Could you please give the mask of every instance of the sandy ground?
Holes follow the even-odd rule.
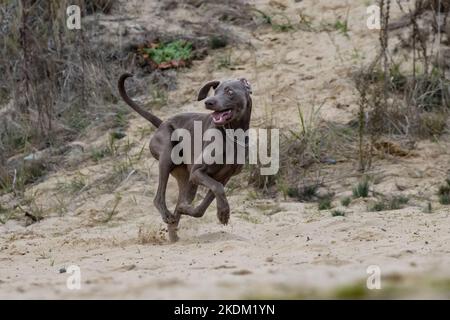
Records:
[[[401,159],[391,157],[377,160],[371,173],[377,178],[376,191],[388,194],[401,191],[412,199],[405,209],[368,213],[367,206],[373,199],[355,199],[345,211],[346,217],[332,217],[330,210],[318,211],[316,203],[306,204],[284,199],[262,199],[237,177],[228,191],[232,214],[228,227],[218,224],[214,204],[202,219],[184,218],[181,222],[179,243],[169,244],[165,237],[164,226],[152,203],[157,181],[157,166],[146,148],[150,132],[146,121],[133,115],[127,131],[128,147],[123,140],[117,157],[104,159],[97,164],[90,160],[84,161],[74,170],[60,170],[27,191],[35,206],[44,208],[45,220],[29,225],[21,219],[12,219],[0,226],[0,298],[155,298],[159,299],[263,298],[345,297],[347,290],[363,291],[362,297],[371,297],[374,293],[364,291],[367,266],[376,265],[381,269],[382,289],[377,294],[388,296],[394,292],[396,297],[450,297],[450,209],[437,203],[435,193],[450,164],[448,136],[438,143],[423,141],[418,143],[416,157]],[[355,117],[357,97],[350,76],[351,72],[374,55],[378,34],[366,28],[366,1],[259,1],[251,1],[258,9],[280,11],[296,22],[299,10],[314,18],[315,25],[349,17],[349,37],[336,32],[308,32],[304,31],[278,32],[266,27],[242,35],[255,49],[243,45],[231,50],[231,60],[236,70],[216,69],[216,62],[228,49],[214,53],[188,70],[179,73],[178,89],[169,93],[169,106],[155,111],[162,119],[181,111],[202,111],[202,104],[195,101],[197,90],[206,80],[232,78],[244,75],[254,86],[254,127],[271,120],[276,127],[298,126],[297,105],[301,105],[307,113],[322,103],[321,118],[344,124]],[[358,179],[355,163],[350,161],[323,167],[323,174],[330,178],[330,187],[336,194],[335,206],[340,207],[339,198],[348,195]],[[126,153],[132,157],[133,164],[125,178],[114,184],[113,192],[101,186],[126,160]],[[80,266],[81,273],[81,290],[69,290],[66,285],[69,274],[63,271],[72,265]],[[155,4],[151,1],[132,1],[129,10],[143,6],[139,21],[144,20]],[[75,192],[60,190],[76,179],[84,179],[86,186]],[[107,134],[95,142],[87,138],[83,142],[87,149],[106,144]],[[173,206],[176,199],[176,183],[170,182],[167,201]],[[423,209],[428,200],[433,202],[433,212],[425,213]],[[405,286],[412,290],[404,292],[391,291],[397,287]],[[177,19],[183,12],[182,7],[170,18]],[[140,98],[147,102],[151,96]]]

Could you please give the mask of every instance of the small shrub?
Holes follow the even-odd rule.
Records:
[[[117,193],[115,196],[113,204],[111,209],[110,210],[106,208],[104,210],[104,217],[101,221],[101,222],[106,223],[108,222],[118,213],[117,208],[122,199],[122,197],[121,195]]]
[[[86,179],[82,176],[80,175],[76,177],[70,182],[70,189],[72,193],[75,193],[82,190],[86,185]]]
[[[395,210],[403,208],[403,206],[409,202],[409,198],[405,196],[395,196],[389,200],[389,210]]]
[[[300,201],[310,201],[314,200],[317,196],[317,191],[320,185],[316,184],[311,184],[313,185],[306,185],[300,188],[297,188],[291,187],[287,189],[287,195],[290,197],[295,198]]]
[[[226,47],[228,44],[228,40],[226,36],[216,35],[212,36],[211,36],[209,40],[209,45],[211,49],[218,49]]]
[[[77,106],[73,107],[75,108],[70,108],[62,114],[62,118],[66,120],[65,121],[69,127],[77,131],[82,131],[88,127],[90,122],[88,114],[84,112]]]
[[[21,174],[23,179],[24,179],[24,184],[27,184],[36,182],[37,180],[45,175],[47,171],[46,165],[44,160],[34,160],[24,164]]]
[[[272,27],[274,31],[283,32],[287,32],[294,29],[293,25],[288,21],[289,22],[278,24],[272,24]]]
[[[80,173],[73,178],[73,179],[68,182],[64,182],[58,183],[58,186],[60,190],[67,193],[74,194],[80,191],[86,187],[87,183],[85,176]]]
[[[317,196],[318,185],[308,185],[302,188],[301,189],[299,195],[302,198],[307,200],[311,200],[315,197]]]
[[[107,149],[107,153],[113,156],[116,156],[118,152],[119,148],[119,147],[117,144],[117,140],[115,136],[115,135],[110,133],[108,141]]]
[[[406,76],[404,75],[400,69],[401,65],[399,64],[393,64],[389,69],[389,74],[390,78],[389,80],[393,90],[401,91],[404,90],[408,80]],[[381,70],[380,73],[380,77],[384,79],[384,74]]]
[[[102,159],[106,157],[111,155],[110,149],[108,148],[104,148],[97,150],[98,149],[92,150],[91,154],[91,158],[96,162],[98,162]]]
[[[351,197],[345,197],[341,199],[341,205],[347,207],[350,205],[351,201]]]
[[[9,210],[5,208],[0,205],[0,222],[1,224],[5,224],[8,220],[12,218],[14,213],[13,210]]]
[[[117,1],[115,0],[86,0],[84,1],[87,13],[90,14],[97,12],[101,12],[106,14],[110,13],[114,3]]]
[[[439,202],[444,205],[450,205],[450,179],[446,179],[446,184],[440,186],[438,190],[438,192]]]
[[[353,188],[353,197],[356,198],[364,198],[368,197],[369,193],[369,182],[366,178],[365,180],[358,183],[356,187]]]
[[[381,201],[378,201],[372,205],[369,209],[369,211],[382,211],[387,210],[386,208],[386,204],[385,202],[380,200]]]
[[[34,195],[24,197],[20,204],[16,207],[27,217],[30,218],[32,222],[31,223],[37,222],[43,219],[44,218],[44,214],[45,212],[43,206],[39,204],[36,200],[36,194],[32,194]]]
[[[286,192],[289,197],[296,198],[298,197],[298,188],[290,187],[288,187]]]
[[[48,169],[46,163],[47,160],[41,159],[43,160],[37,160],[27,161],[23,163],[16,169],[12,172],[7,172],[2,170],[0,177],[0,193],[7,193],[13,191],[23,191],[26,185],[31,184],[37,181],[47,173]]]
[[[427,74],[421,74],[417,76],[416,83],[416,87],[413,93],[415,99],[418,107],[423,110],[428,112],[447,109],[450,105],[450,99],[449,95],[448,88],[450,84],[449,80],[445,78],[442,72],[437,69],[433,69],[431,73]]]
[[[281,13],[275,13],[272,15],[270,15],[260,10],[256,9],[254,9],[256,12],[260,14],[264,22],[265,23],[271,25],[273,30],[275,31],[282,32],[286,32],[292,30],[294,30],[294,26],[291,23],[289,18],[285,15]]]
[[[378,201],[369,208],[369,211],[380,211],[397,210],[403,208],[403,206],[409,202],[409,198],[404,196],[395,196],[389,199],[383,199]]]
[[[269,24],[271,25],[272,23],[272,17],[264,12],[258,9],[254,9],[254,11],[260,14],[264,22],[264,23]]]
[[[332,208],[332,198],[331,196],[327,196],[320,199],[319,200],[318,205],[318,209],[321,210],[328,210]]]
[[[450,194],[444,194],[439,196],[439,202],[443,205],[450,205]]]
[[[433,210],[431,202],[428,202],[426,206],[423,208],[423,212],[426,213],[432,213]]]
[[[117,130],[118,131],[114,131],[110,133],[111,137],[115,140],[119,140],[125,137],[126,135],[123,131]]]
[[[220,69],[230,69],[232,65],[231,57],[231,53],[229,50],[228,52],[218,58],[217,63],[217,68]]]
[[[152,107],[156,108],[160,108],[167,105],[168,101],[168,95],[167,91],[157,86],[151,92],[152,99],[151,102]]]
[[[126,116],[127,113],[124,111],[120,110],[115,114],[114,119],[114,126],[116,127],[125,128],[128,122]]]
[[[333,210],[331,214],[332,214],[333,217],[341,216],[345,216],[345,212],[341,210]]]
[[[418,118],[419,124],[418,123],[419,132],[422,136],[427,137],[431,136],[434,137],[438,137],[443,134],[446,128],[447,118],[446,114],[439,112],[425,112],[420,114]]]

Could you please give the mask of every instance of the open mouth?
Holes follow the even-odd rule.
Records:
[[[230,109],[222,111],[215,111],[211,114],[212,116],[213,122],[220,125],[225,123],[232,118],[232,110]]]

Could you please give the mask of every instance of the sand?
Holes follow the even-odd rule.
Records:
[[[345,216],[333,217],[330,210],[319,211],[316,203],[301,203],[289,198],[263,199],[237,177],[227,191],[232,213],[229,226],[219,225],[213,204],[202,219],[182,218],[178,243],[170,244],[165,237],[164,225],[152,203],[157,181],[157,163],[145,148],[151,133],[145,120],[133,115],[126,132],[132,148],[127,152],[135,159],[132,168],[127,168],[129,175],[111,192],[99,186],[106,177],[115,175],[117,166],[125,161],[125,152],[121,151],[118,157],[104,159],[97,164],[90,160],[82,161],[77,167],[53,173],[27,191],[27,196],[34,198],[34,206],[44,210],[46,219],[29,225],[24,219],[12,219],[0,226],[0,298],[88,299],[99,298],[177,299],[248,298],[278,297],[291,298],[336,296],[339,288],[355,285],[364,287],[369,265],[380,266],[382,293],[387,283],[403,284],[411,279],[420,279],[416,290],[402,293],[401,297],[448,297],[449,288],[427,291],[420,285],[432,278],[447,284],[450,277],[450,208],[437,204],[436,189],[446,175],[450,162],[448,134],[439,143],[419,141],[415,157],[377,159],[370,173],[377,178],[376,191],[385,194],[400,192],[412,198],[404,209],[369,213],[367,207],[374,199],[354,199],[347,209],[340,206],[339,199],[350,194],[359,177],[352,161],[325,166],[323,170],[336,197],[333,205],[345,211]],[[335,32],[278,32],[267,26],[241,35],[255,48],[252,52],[245,44],[231,50],[231,59],[236,70],[216,69],[217,62],[227,49],[214,52],[204,60],[195,62],[191,69],[179,73],[177,89],[169,93],[169,105],[154,112],[164,119],[177,112],[203,110],[203,104],[195,101],[197,91],[205,81],[245,76],[252,84],[254,104],[252,126],[262,126],[269,118],[276,127],[298,126],[297,105],[308,112],[321,105],[320,118],[345,124],[356,116],[357,96],[350,75],[360,65],[374,57],[378,34],[366,28],[366,1],[259,1],[249,1],[259,9],[280,11],[296,22],[299,10],[314,18],[315,25],[349,17],[349,36]],[[155,5],[152,1],[131,1],[125,7],[136,17],[128,23],[148,20]],[[67,286],[70,265],[79,266],[81,273],[81,289],[71,291]],[[61,186],[81,176],[88,186],[73,193],[61,190]],[[98,139],[82,139],[87,150],[107,142],[106,134]],[[168,202],[172,208],[177,194],[175,181],[171,181],[168,188]],[[177,19],[185,9],[179,7],[170,18]],[[434,203],[430,214],[423,209],[429,200]],[[151,100],[150,95],[139,98],[143,102]]]

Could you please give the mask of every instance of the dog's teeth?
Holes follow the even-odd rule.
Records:
[[[231,114],[232,114],[232,110],[228,110],[224,111],[220,111],[222,112],[216,111],[212,113],[213,121],[218,124],[224,123],[225,121],[229,119]]]

